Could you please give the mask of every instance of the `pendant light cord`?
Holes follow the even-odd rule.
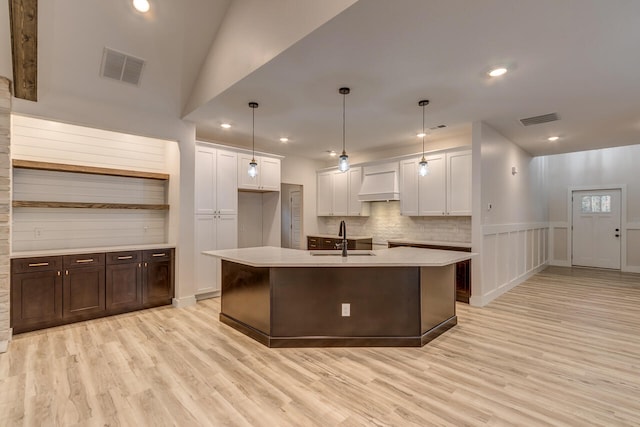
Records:
[[[422,107],[423,112],[422,131],[422,147],[423,157],[424,159],[424,155],[425,135],[425,104],[423,104]]]
[[[252,159],[255,159],[255,108],[252,108]],[[424,122],[424,117],[423,120]],[[423,126],[424,128],[424,123]]]
[[[345,130],[346,112],[345,114],[346,106],[345,108],[346,102],[346,93],[343,93],[343,155],[345,152]]]

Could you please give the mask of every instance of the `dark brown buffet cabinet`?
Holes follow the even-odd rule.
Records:
[[[469,303],[471,291],[471,260],[467,260],[456,263],[456,301]],[[467,252],[471,252],[471,248],[452,246],[429,244],[406,243],[394,242],[388,242],[388,248],[403,246],[407,246],[420,248],[435,249],[458,251]]]
[[[11,260],[11,323],[14,333],[18,333],[167,304],[171,303],[174,293],[174,248],[156,250],[141,250],[42,257],[19,258]]]

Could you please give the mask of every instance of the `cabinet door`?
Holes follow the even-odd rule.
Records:
[[[170,304],[174,294],[173,254],[173,249],[165,249],[161,250],[149,250],[143,252],[143,304],[147,307],[166,304]]]
[[[60,270],[51,270],[47,271],[37,271],[26,273],[12,274],[11,281],[11,318],[13,330],[17,333],[58,324],[62,319],[62,279]]]
[[[333,216],[344,216],[348,215],[348,194],[349,196],[348,190],[349,176],[348,172],[341,172],[334,172],[333,179]]]
[[[197,216],[195,220],[195,237],[196,249],[195,258],[196,262],[195,275],[195,294],[200,294],[210,292],[216,290],[216,259],[210,256],[202,254],[203,251],[214,250],[218,249],[216,243],[217,238],[216,233],[216,217],[208,215],[206,216]]]
[[[265,157],[261,157],[259,164],[259,186],[261,190],[280,191],[281,181],[281,164],[280,159],[277,159]]]
[[[471,151],[447,153],[447,210],[449,215],[453,215],[462,216],[471,215],[471,190],[472,182],[471,177],[472,161]]]
[[[334,173],[332,172],[319,172],[317,175],[317,216],[330,216],[333,212],[333,177]]]
[[[446,214],[446,167],[445,154],[439,154],[426,157],[430,172],[425,176],[419,176],[416,168],[416,174],[418,177],[418,187],[419,191],[418,202],[418,216],[441,216]]]
[[[418,160],[407,160],[400,163],[400,209],[401,215],[410,216],[418,216],[418,199],[419,195],[418,186]]]
[[[250,177],[248,174],[249,164],[253,157],[249,154],[238,154],[237,159],[237,180],[238,188],[245,189],[252,189],[257,190],[259,187],[259,179],[262,172],[259,163],[258,166],[258,174],[254,177]],[[256,159],[257,162],[260,159]]]
[[[347,173],[349,174],[348,191],[348,215],[355,216],[361,215],[362,211],[362,202],[359,201],[358,196],[361,187],[362,179],[362,167],[351,167]]]
[[[195,197],[195,212],[198,214],[213,214],[216,210],[216,150],[210,147],[196,146],[195,163],[195,181],[194,185]]]
[[[63,318],[68,319],[86,319],[96,317],[104,313],[105,309],[105,266],[98,266],[82,267],[65,269],[65,274],[63,280]]]
[[[217,209],[217,214],[237,214],[238,197],[237,193],[238,183],[238,176],[237,169],[238,165],[236,153],[222,150],[217,150],[216,165],[216,175],[215,179],[216,185],[215,189],[216,193]],[[203,213],[207,213],[196,211],[196,214]]]
[[[129,262],[129,263],[106,265],[106,310],[111,313],[128,311],[137,309],[142,306],[142,289],[141,262]]]

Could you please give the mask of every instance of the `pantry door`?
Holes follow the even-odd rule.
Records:
[[[572,265],[579,266],[619,269],[621,268],[621,190],[616,189],[612,190],[572,191]]]

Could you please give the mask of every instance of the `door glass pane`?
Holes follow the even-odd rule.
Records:
[[[590,195],[588,196],[582,196],[581,201],[581,213],[611,213],[611,196],[607,195]]]

